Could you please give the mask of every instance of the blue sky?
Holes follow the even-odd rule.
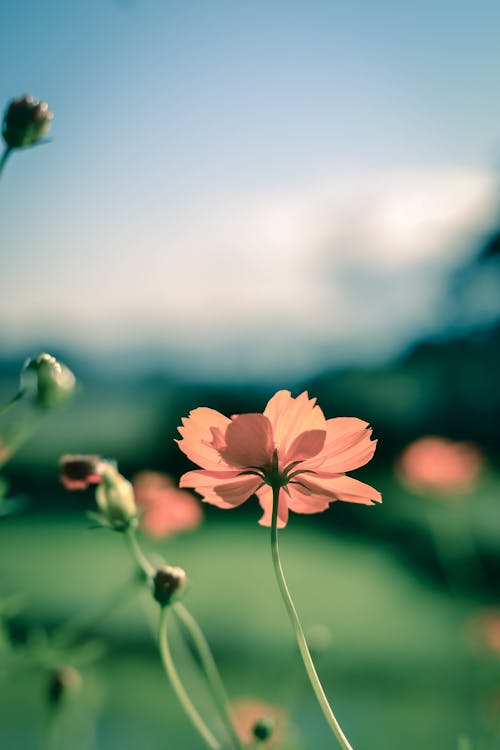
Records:
[[[460,263],[493,215],[500,126],[500,98],[498,92],[500,4],[485,1],[395,2],[280,1],[100,0],[66,3],[61,1],[8,3],[0,12],[0,102],[28,91],[46,100],[55,114],[51,144],[12,157],[0,186],[0,236],[4,281],[0,298],[1,333],[6,348],[62,343],[107,356],[124,347],[156,348],[160,360],[175,357],[206,374],[283,372],[305,374],[329,360],[382,359],[417,334],[438,328],[447,271]]]

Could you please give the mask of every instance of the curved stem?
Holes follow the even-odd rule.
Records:
[[[9,157],[12,152],[12,148],[8,146],[6,146],[1,157],[0,158],[0,178],[2,174],[5,166]]]
[[[148,581],[151,580],[155,572],[154,568],[145,555],[137,541],[135,529],[133,526],[129,526],[124,532],[124,536],[131,555],[137,566],[142,572]]]
[[[162,607],[160,616],[159,627],[159,647],[165,671],[176,694],[184,710],[197,730],[211,750],[221,750],[221,745],[206,725],[194,706],[191,701],[183,685],[175,668],[171,655],[168,642],[167,621],[168,611],[168,607]]]
[[[21,390],[12,398],[2,406],[0,408],[0,415],[4,414],[5,413],[16,403],[20,400],[22,399],[25,394],[25,392]]]
[[[214,701],[224,721],[228,732],[231,738],[232,744],[237,750],[242,750],[242,745],[238,735],[232,723],[227,695],[220,674],[208,643],[201,628],[186,607],[182,603],[178,602],[173,605],[174,611],[186,628],[198,653],[203,670],[208,684],[211,690]]]
[[[319,704],[328,723],[343,750],[353,750],[342,730],[335,716],[326,696],[314,665],[298,615],[288,588],[281,564],[279,552],[277,524],[280,486],[276,484],[273,488],[273,506],[271,530],[271,547],[273,563],[277,580],[281,595],[294,630],[297,642],[306,671]]]

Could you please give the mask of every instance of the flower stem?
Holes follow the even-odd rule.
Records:
[[[212,653],[201,628],[185,606],[179,602],[175,602],[171,606],[177,616],[189,633],[195,647],[209,687],[216,705],[226,726],[232,741],[232,747],[241,750],[241,744],[231,721],[226,693]],[[192,710],[201,721],[179,679],[171,658],[166,637],[166,625],[160,624],[160,649],[167,674],[171,680],[181,703],[194,722],[192,715],[185,705],[185,699],[190,705]],[[132,558],[148,583],[152,581],[155,570],[142,550],[136,536],[136,530],[134,526],[130,526],[124,533],[125,539]],[[162,648],[162,637],[165,639],[163,647],[167,649],[169,669],[167,669],[165,658]],[[183,697],[178,692],[176,685],[180,683]],[[177,681],[174,685],[172,675],[176,676]],[[162,610],[162,617],[167,617],[164,614],[165,606]],[[219,743],[215,740],[217,744],[210,747],[220,747]]]
[[[182,603],[178,602],[173,605],[174,611],[186,628],[192,640],[198,654],[200,662],[215,703],[223,719],[232,742],[232,746],[238,750],[242,750],[242,745],[232,722],[230,713],[228,700],[222,680],[215,661],[207,641],[201,628],[186,607]]]
[[[201,717],[192,703],[183,685],[175,668],[171,655],[168,642],[168,634],[167,625],[168,607],[164,606],[161,610],[159,625],[159,647],[161,656],[165,671],[181,705],[193,724],[208,746],[212,750],[220,750],[221,746],[219,742],[214,736]]]
[[[312,687],[328,724],[343,750],[353,750],[342,730],[329,703],[315,668],[297,612],[288,588],[281,564],[279,552],[277,523],[280,485],[276,483],[273,487],[273,505],[271,531],[271,547],[273,563],[280,592],[293,627],[301,656]]]
[[[0,408],[0,415],[4,414],[5,413],[16,403],[23,397],[25,392],[21,390],[12,398],[2,406]]]
[[[5,166],[10,155],[13,149],[11,147],[7,146],[6,146],[1,157],[0,158],[0,177],[1,177]]]
[[[132,524],[125,530],[124,535],[127,546],[132,557],[137,566],[143,573],[147,581],[151,580],[155,572],[156,571],[143,552],[137,540],[135,528]]]

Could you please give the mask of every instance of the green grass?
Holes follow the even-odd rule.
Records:
[[[449,598],[416,578],[382,547],[327,534],[296,518],[281,535],[283,562],[306,632],[319,623],[328,628],[329,646],[317,654],[317,666],[343,727],[357,750],[456,750],[459,734],[483,740],[494,723],[488,712],[490,686],[498,672],[467,645],[465,625],[471,609],[467,602]],[[290,715],[293,726],[285,743],[286,750],[320,750],[336,747],[303,674],[289,624],[277,594],[268,547],[268,531],[255,524],[240,525],[236,510],[231,518],[160,544],[145,543],[151,552],[187,569],[190,583],[185,602],[205,629],[232,696],[254,696],[282,706]],[[85,688],[75,705],[67,707],[66,725],[61,728],[61,749],[81,750],[163,748],[194,750],[201,747],[163,677],[145,617],[143,603],[154,618],[154,608],[135,591],[129,600],[91,631],[108,643],[108,654],[96,666],[84,668]],[[52,627],[76,612],[97,610],[129,576],[133,570],[119,534],[89,529],[85,521],[27,517],[4,521],[0,529],[2,587],[5,593],[23,592],[24,611],[18,622]],[[1,682],[0,721],[10,750],[40,748],[45,711],[41,673],[24,672]],[[197,698],[211,716],[210,705],[186,654],[178,644],[178,658]],[[477,741],[473,750],[484,750]]]

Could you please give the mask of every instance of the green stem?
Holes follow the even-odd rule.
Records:
[[[227,695],[219,672],[215,661],[207,641],[201,628],[186,607],[182,603],[178,602],[172,605],[175,613],[187,629],[199,656],[204,673],[216,705],[223,719],[232,742],[232,745],[238,750],[242,750],[242,745],[235,729],[232,723]]]
[[[4,414],[5,413],[16,403],[24,396],[25,392],[23,391],[19,391],[14,397],[7,402],[1,407],[0,408],[0,415]]]
[[[137,566],[142,572],[148,581],[151,581],[155,572],[155,568],[151,564],[142,550],[137,540],[136,535],[135,527],[131,525],[124,531],[125,540],[131,555]]]
[[[273,505],[271,531],[271,547],[273,563],[277,580],[281,595],[294,630],[300,653],[309,679],[319,704],[328,723],[343,750],[353,750],[342,730],[335,716],[326,696],[315,668],[297,612],[288,588],[281,564],[279,552],[277,525],[280,485],[276,483],[273,487]]]
[[[162,607],[160,616],[159,627],[159,647],[162,660],[165,671],[181,705],[193,724],[208,746],[212,750],[221,750],[221,746],[218,740],[214,736],[201,717],[192,703],[183,685],[175,668],[171,655],[168,642],[167,620],[168,612],[168,607]]]
[[[12,148],[8,146],[6,146],[1,157],[0,158],[0,177],[1,177],[5,166],[9,157],[12,152]]]

